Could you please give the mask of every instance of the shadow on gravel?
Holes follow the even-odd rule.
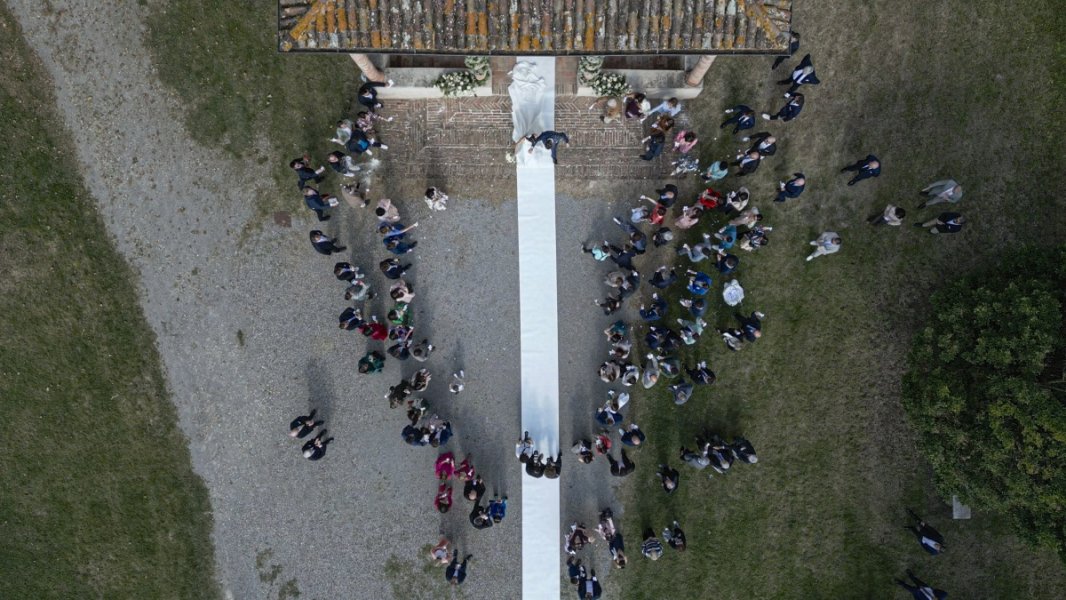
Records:
[[[304,375],[307,382],[310,407],[318,410],[316,417],[324,421],[327,429],[333,416],[333,409],[336,397],[336,391],[328,370],[319,358],[309,358],[305,364]]]

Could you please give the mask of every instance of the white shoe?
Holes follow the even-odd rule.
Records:
[[[813,256],[808,256],[807,258],[806,256],[806,261],[810,261],[815,257]]]
[[[763,119],[768,121],[771,120],[771,115],[768,113],[762,113],[761,115]]]
[[[368,150],[366,150],[365,153],[368,156],[373,156],[373,155],[372,151]]]
[[[387,150],[388,148],[388,146],[384,144],[381,144],[379,147],[383,150]]]
[[[394,80],[389,79],[387,82],[387,87],[393,87],[395,84]]]
[[[734,112],[733,109],[727,109],[723,112],[725,112],[725,114],[731,114]]]
[[[751,139],[747,136],[742,138],[742,141],[747,142]]]

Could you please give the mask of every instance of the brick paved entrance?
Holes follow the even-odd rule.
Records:
[[[505,96],[387,101],[384,113],[396,116],[395,122],[380,125],[381,137],[389,146],[385,159],[390,176],[413,177],[437,181],[476,180],[513,188],[515,181],[515,166],[505,161],[505,155],[512,150],[511,138],[512,128],[510,97]],[[556,130],[565,132],[572,138],[573,146],[559,150],[560,163],[556,170],[556,181],[576,179],[661,179],[672,170],[670,162],[674,156],[669,152],[652,162],[640,160],[645,126],[634,120],[621,124],[604,125],[598,120],[599,112],[587,110],[594,98],[564,96],[557,99],[555,111]]]

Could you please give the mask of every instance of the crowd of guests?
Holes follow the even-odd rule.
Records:
[[[710,295],[715,278],[735,278],[741,270],[742,256],[769,246],[772,229],[755,203],[764,192],[752,193],[758,181],[755,176],[764,160],[773,160],[786,137],[771,130],[755,131],[760,116],[768,125],[794,122],[802,113],[810,87],[820,83],[809,53],[778,84],[788,86],[781,108],[760,113],[744,103],[728,107],[720,127],[744,144],[734,156],[717,160],[703,169],[695,152],[700,135],[683,125],[683,105],[674,97],[655,105],[643,94],[634,91],[623,98],[600,97],[589,109],[602,108],[601,122],[610,124],[632,119],[650,122],[640,159],[651,160],[672,149],[672,176],[698,175],[705,186],[690,202],[681,201],[677,185],[665,184],[652,196],[642,194],[626,216],[613,219],[622,232],[622,238],[583,244],[582,250],[597,260],[614,264],[603,280],[611,291],[594,303],[608,316],[622,310],[629,298],[637,296],[643,281],[652,287],[650,299],[639,305],[639,322],[616,321],[607,328],[608,358],[599,366],[598,377],[609,385],[654,387],[661,379],[671,379],[667,386],[676,404],[686,404],[698,388],[713,385],[718,378],[705,359],[684,365],[679,352],[697,343],[708,327],[709,315],[718,312]],[[630,396],[611,391],[604,405],[596,409],[595,420],[604,428],[592,439],[578,439],[571,448],[581,463],[590,463],[599,455],[605,455],[613,476],[628,477],[637,467],[626,451],[641,447],[646,437],[635,424],[617,430],[622,447],[614,458],[611,427],[624,421],[622,410]],[[735,462],[752,464],[758,460],[751,442],[740,436],[727,443],[716,435],[696,440],[695,448],[681,447],[678,460],[699,471],[711,467],[711,476],[727,474]],[[757,310],[746,313],[733,310],[736,325],[727,324],[714,328],[730,351],[739,351],[761,339],[765,314]],[[921,189],[917,211],[941,203],[958,203],[962,197],[962,186],[948,178]],[[810,183],[802,169],[791,168],[791,177],[777,183],[769,197],[779,203],[798,201]],[[849,175],[848,187],[881,176],[882,164],[877,156],[870,154],[840,169]],[[960,232],[967,221],[958,213],[946,212],[913,224],[936,234]],[[581,523],[575,521],[566,537],[572,583],[585,574],[574,554],[588,537]],[[806,261],[841,251],[843,242],[841,234],[828,229],[809,243],[813,248]],[[651,249],[671,245],[688,264],[634,264]],[[659,464],[655,476],[664,493],[673,494],[680,486],[681,472],[667,464]],[[872,225],[901,226],[907,210],[891,204],[867,220]],[[912,584],[897,582],[925,598],[942,597],[912,575]],[[658,558],[662,546],[650,530],[644,533],[646,556]],[[635,351],[632,338],[642,339],[648,351],[641,362],[630,357]],[[738,301],[727,293],[732,281],[723,289],[723,301],[732,308]],[[923,548],[939,539],[935,531],[926,531]],[[799,50],[799,34],[793,34],[790,51]],[[677,294],[683,295],[674,308],[666,299]]]
[[[595,260],[614,264],[603,280],[612,291],[596,303],[606,315],[614,315],[645,283],[655,289],[646,303],[639,305],[639,323],[617,320],[606,327],[607,357],[598,370],[599,379],[609,385],[656,387],[662,379],[676,405],[686,405],[697,388],[711,386],[719,379],[706,360],[682,361],[682,351],[702,339],[716,304],[711,295],[715,278],[734,278],[723,290],[723,302],[732,308],[744,297],[738,282],[743,253],[752,254],[769,245],[772,230],[748,187],[729,183],[750,181],[764,160],[776,155],[781,140],[772,131],[749,132],[758,122],[758,113],[746,104],[731,105],[721,126],[745,144],[733,157],[714,161],[703,170],[694,152],[700,140],[696,131],[677,126],[684,106],[674,97],[654,105],[642,93],[631,93],[622,98],[599,98],[589,109],[600,107],[604,125],[631,119],[648,122],[641,159],[651,161],[670,148],[674,176],[697,174],[706,185],[692,200],[682,201],[677,185],[666,183],[651,196],[641,194],[627,216],[614,218],[620,237],[581,246]],[[377,297],[361,266],[336,262],[333,274],[343,283],[346,306],[339,316],[339,328],[363,334],[371,345],[356,367],[364,376],[382,372],[386,359],[426,362],[436,347],[416,329],[411,310],[415,287],[404,277],[414,265],[406,259],[419,245],[412,237],[419,223],[404,224],[399,207],[381,197],[373,209],[385,255],[377,266],[387,281],[390,306],[381,319],[365,306]],[[359,91],[359,103],[367,109],[337,123],[332,141],[346,150],[331,152],[320,167],[307,154],[290,162],[305,204],[321,223],[329,220],[341,201],[319,189],[329,170],[336,174],[340,196],[351,208],[369,207],[368,167],[357,160],[387,149],[374,127],[393,118],[381,115],[376,88],[383,84],[368,82]],[[623,416],[630,394],[612,389],[592,416],[601,428],[595,435],[575,440],[570,451],[585,465],[603,455],[612,476],[627,477],[637,469],[628,452],[640,450],[647,438],[641,427]],[[440,452],[433,467],[439,484],[432,505],[442,514],[453,508],[453,482],[472,506],[468,521],[478,530],[501,524],[506,515],[507,495],[484,502],[486,485],[467,454],[460,463],[451,451]],[[443,448],[454,434],[451,423],[433,412],[424,396],[433,375],[422,367],[388,389],[389,407],[407,409],[401,439],[411,446]],[[742,436],[726,442],[715,434],[697,438],[693,449],[681,447],[677,460],[694,469],[725,476],[736,462],[752,464],[758,461],[753,444]],[[579,553],[596,539],[581,522],[574,521],[563,539],[570,579],[580,598],[599,598],[603,591],[594,569],[587,569]],[[778,84],[789,85],[782,108],[761,114],[763,121],[786,123],[799,118],[807,99],[800,90],[819,83],[809,54]],[[761,339],[764,313],[733,312],[735,323],[713,328],[730,351],[739,351]],[[516,456],[529,477],[559,478],[563,455],[540,452],[527,431],[516,443]],[[642,533],[641,555],[654,561],[663,555],[662,541],[679,552],[687,547],[686,536],[675,520],[657,536],[651,528]],[[463,583],[470,555],[463,559],[445,538],[430,551],[430,560],[445,567],[445,578],[452,584]],[[609,508],[601,512],[596,533],[607,544],[614,566],[624,568],[627,563],[622,535]],[[917,209],[962,200],[962,186],[948,178],[926,186]],[[960,232],[966,221],[959,213],[946,212],[914,224],[935,234]],[[881,161],[872,154],[840,169],[850,175],[849,186],[881,175]],[[774,186],[774,202],[796,201],[809,183],[801,169]],[[833,231],[825,231],[809,244],[814,248],[807,261],[840,251],[843,237]],[[292,420],[289,435],[302,441],[323,425],[313,410]],[[323,459],[332,440],[323,428],[301,446],[305,459]],[[913,531],[926,551],[940,553],[944,539],[921,519]],[[347,250],[337,240],[316,229],[308,233],[314,250],[327,256]],[[667,495],[679,489],[681,472],[667,464],[659,464],[654,477]],[[650,249],[671,246],[678,260],[639,268],[634,263]],[[890,205],[867,220],[872,225],[900,226],[907,212],[902,207]],[[570,141],[564,133],[546,132],[523,141],[550,149],[555,162],[557,147]],[[910,582],[895,580],[918,598],[944,597],[908,571]],[[449,199],[440,189],[428,188],[424,199],[431,210],[445,210]],[[453,373],[448,391],[459,394],[466,384],[464,371]],[[633,339],[643,340],[647,352],[634,354]],[[667,300],[673,289],[682,293],[674,308]],[[799,35],[794,34],[792,51],[798,48]]]
[[[387,284],[387,297],[375,291],[363,266],[346,261],[335,262],[332,273],[342,285],[346,306],[338,316],[338,328],[359,333],[367,339],[367,352],[355,363],[358,373],[367,377],[383,372],[387,360],[426,362],[437,348],[414,323],[412,307],[416,294],[408,275],[415,262],[409,258],[419,243],[412,238],[419,223],[404,224],[400,207],[384,196],[374,202],[375,229],[386,254],[377,265]],[[330,141],[345,148],[328,154],[325,164],[317,166],[307,154],[290,162],[306,207],[313,212],[319,222],[329,221],[342,202],[334,195],[320,190],[324,182],[336,186],[337,193],[351,209],[364,210],[370,206],[370,175],[375,167],[373,152],[387,149],[375,125],[394,120],[381,114],[383,105],[377,97],[377,88],[390,83],[367,82],[359,89],[358,102],[365,108],[352,119],[340,119]],[[501,523],[506,516],[507,495],[486,498],[485,478],[476,471],[469,453],[458,463],[453,452],[441,451],[433,466],[438,486],[431,505],[440,513],[448,513],[453,504],[453,486],[462,488],[462,498],[472,504],[469,520],[474,529],[485,529]],[[385,397],[390,409],[403,408],[406,415],[400,436],[408,446],[444,448],[454,435],[453,424],[433,411],[426,395],[434,375],[423,366],[390,387]],[[459,560],[459,553],[445,537],[430,552],[430,560],[445,567],[445,579],[456,586],[465,580],[470,554]],[[324,423],[315,419],[316,409],[295,418],[290,424],[290,437],[304,440]],[[317,228],[309,234],[314,251],[327,256],[346,251],[347,247]],[[313,461],[323,458],[332,439],[323,428],[302,446],[303,457]],[[441,189],[428,187],[423,199],[431,211],[445,211],[449,198]],[[464,391],[466,374],[461,368],[452,374],[447,389],[453,396]],[[368,307],[375,300],[386,302],[382,318]]]

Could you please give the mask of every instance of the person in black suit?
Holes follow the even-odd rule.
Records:
[[[794,119],[799,116],[803,108],[805,99],[804,94],[798,93],[786,94],[789,100],[776,114],[762,113],[762,118],[766,120],[775,120],[780,119],[787,122]]]
[[[578,598],[582,600],[598,600],[602,594],[602,588],[598,580],[594,568],[591,572],[591,577],[586,577],[583,566],[578,579],[577,588]]]
[[[624,448],[621,451],[621,461],[616,461],[609,453],[606,455],[607,459],[610,464],[610,470],[612,475],[622,477],[626,476],[635,470],[635,465],[628,457]]]
[[[322,196],[314,187],[307,185],[303,190],[305,203],[308,208],[315,212],[319,222],[330,220],[330,216],[325,213],[330,207],[328,201],[329,195]]]
[[[405,265],[397,258],[391,258],[383,260],[379,264],[379,268],[387,279],[400,279],[412,265],[410,263]]]
[[[466,555],[461,564],[458,559],[458,550],[453,551],[453,559],[451,563],[447,568],[445,572],[446,580],[453,585],[459,585],[465,580],[467,564],[472,555]]]
[[[790,77],[777,82],[780,85],[786,85],[791,84],[789,89],[785,95],[793,93],[801,86],[806,84],[813,85],[819,84],[820,82],[815,73],[810,54],[807,54],[792,72]]]
[[[312,410],[308,415],[296,417],[290,424],[290,437],[299,438],[301,439],[305,437],[317,427],[323,424],[323,420],[315,421],[314,417],[317,410]]]
[[[777,149],[776,141],[776,137],[768,132],[761,132],[742,138],[742,141],[750,141],[754,144],[749,148],[748,152],[755,151],[763,156],[770,156],[775,154]]]
[[[312,168],[308,165],[309,161],[306,157],[294,159],[290,162],[290,166],[296,173],[298,177],[298,188],[302,189],[306,186],[308,181],[322,182],[323,177],[322,173],[325,171],[325,167],[319,167],[317,170]]]
[[[321,254],[328,255],[346,250],[346,247],[336,245],[335,240],[328,237],[322,232],[318,230],[312,230],[309,235],[310,240],[315,250]]]
[[[792,31],[790,35],[790,40],[788,54],[776,57],[771,67],[771,70],[775,70],[781,64],[797,52],[800,46],[800,33]]]
[[[947,592],[942,590],[936,589],[919,579],[908,569],[906,573],[914,585],[910,585],[900,579],[894,579],[894,582],[911,593],[915,600],[941,600],[948,596]]]
[[[302,449],[303,456],[309,460],[316,461],[323,457],[326,452],[327,445],[332,442],[334,438],[323,439],[327,431],[326,429],[322,429],[316,437],[305,443]]]
[[[335,264],[334,273],[338,280],[350,282],[356,278],[361,276],[359,267],[353,267],[349,262],[339,262]]]

